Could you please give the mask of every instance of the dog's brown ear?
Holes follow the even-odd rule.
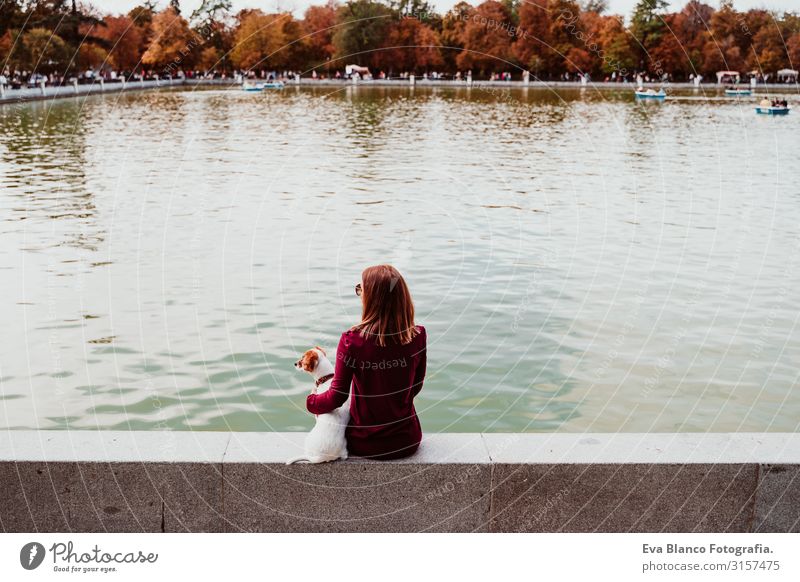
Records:
[[[325,350],[319,346],[315,346],[315,349],[319,350],[323,355],[327,356],[327,354]]]
[[[301,360],[303,369],[308,372],[313,372],[317,365],[319,357],[317,353],[313,350],[308,350],[303,356]]]

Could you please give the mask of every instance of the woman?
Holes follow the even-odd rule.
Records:
[[[330,389],[320,395],[310,394],[307,399],[307,410],[315,415],[328,413],[342,405],[351,393],[350,412],[351,420],[345,432],[349,455],[381,459],[401,458],[414,454],[421,440],[421,429],[412,400],[421,391],[426,369],[426,335],[424,327],[414,324],[414,306],[406,283],[398,271],[390,265],[379,265],[366,268],[355,290],[362,300],[361,322],[342,334],[337,351],[334,377]]]

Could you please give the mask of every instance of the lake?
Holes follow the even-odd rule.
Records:
[[[390,261],[405,274],[429,337],[427,379],[416,405],[425,431],[564,432],[796,431],[800,420],[798,298],[800,283],[800,112],[778,119],[754,114],[755,100],[726,99],[718,92],[680,92],[665,102],[635,102],[631,91],[337,87],[317,90],[290,88],[283,91],[163,90],[0,107],[0,317],[0,424],[3,428],[278,431],[309,430],[314,420],[303,408],[311,379],[292,367],[299,354],[315,344],[334,349],[341,332],[359,319],[360,301],[352,290],[364,266]]]

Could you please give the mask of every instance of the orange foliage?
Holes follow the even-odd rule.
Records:
[[[313,63],[320,64],[327,62],[333,55],[335,51],[333,40],[334,27],[336,23],[336,4],[330,0],[326,5],[309,7],[305,12],[302,27],[305,38],[304,42],[307,48],[307,56]]]
[[[117,69],[130,71],[135,69],[139,64],[142,53],[144,35],[141,28],[128,16],[106,16],[103,21],[103,25],[95,28],[94,33],[108,43],[109,51],[109,64]]]
[[[402,18],[390,28],[387,44],[391,48],[384,52],[382,60],[386,63],[386,67],[398,72],[424,70],[428,68],[441,66],[444,62],[439,48],[440,44],[437,34],[427,26],[415,18]]]
[[[299,29],[294,36],[290,34],[293,21],[291,13],[266,14],[259,10],[249,10],[240,14],[240,21],[234,39],[234,46],[231,52],[231,58],[234,65],[240,69],[267,68],[282,66],[286,65],[286,57],[291,48],[289,44],[299,36]]]
[[[198,48],[202,42],[190,29],[187,21],[171,7],[168,7],[153,17],[151,34],[152,38],[149,46],[142,58],[143,63],[152,66],[160,66],[174,68],[187,69],[193,66]]]
[[[464,29],[462,41],[465,48],[458,56],[456,60],[457,66],[461,69],[476,69],[482,72],[501,71],[513,67],[508,61],[512,58],[512,41],[516,27],[512,24],[509,12],[505,5],[495,0],[486,0],[469,13]]]

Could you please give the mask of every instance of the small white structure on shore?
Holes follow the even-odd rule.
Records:
[[[719,71],[716,73],[717,79],[717,83],[719,84],[732,82],[738,84],[740,81],[740,73],[736,71]]]
[[[345,67],[345,74],[355,79],[356,78],[366,77],[370,76],[370,72],[368,68],[357,65],[350,64]]]
[[[782,69],[777,72],[777,78],[778,82],[797,82],[799,74],[797,70],[789,69]]]

